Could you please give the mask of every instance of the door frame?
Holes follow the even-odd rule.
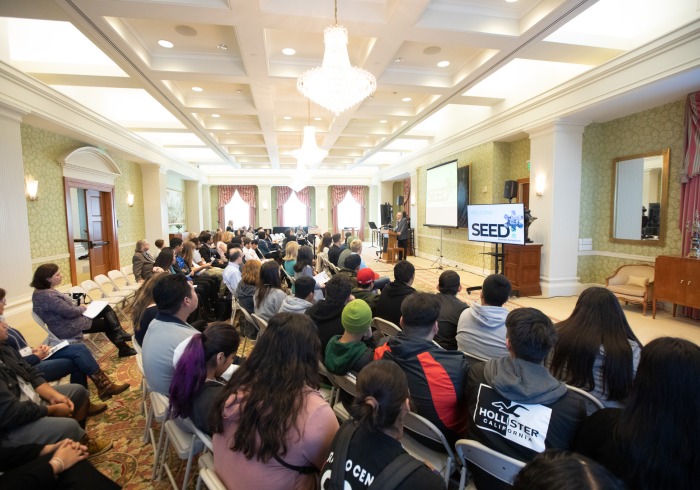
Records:
[[[110,242],[111,247],[108,256],[110,268],[119,268],[119,248],[116,221],[116,216],[114,196],[115,185],[111,185],[67,177],[64,177],[64,186],[68,245],[70,257],[71,283],[76,287],[77,283],[76,257],[73,239],[73,233],[72,212],[70,190],[72,188],[85,189],[99,191],[101,196],[100,203],[102,209],[104,226],[105,240]]]

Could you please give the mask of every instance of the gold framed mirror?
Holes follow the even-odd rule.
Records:
[[[612,198],[610,228],[610,241],[616,243],[625,243],[656,246],[664,246],[667,228],[668,195],[670,148],[642,154],[624,156],[613,159]]]

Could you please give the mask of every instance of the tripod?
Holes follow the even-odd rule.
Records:
[[[442,263],[443,259],[443,229],[441,226],[440,231],[440,245],[437,251],[439,253],[439,257],[431,264],[429,268],[433,268],[437,262],[437,265],[438,263],[437,269],[442,271],[443,267]]]

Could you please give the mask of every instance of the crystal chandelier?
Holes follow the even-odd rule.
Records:
[[[351,66],[347,50],[348,38],[347,28],[337,24],[337,0],[335,0],[335,24],[326,28],[324,32],[324,39],[325,49],[322,66],[311,69],[303,73],[297,80],[297,89],[306,97],[323,107],[333,112],[336,116],[368,97],[376,90],[376,80],[373,74],[361,68]]]
[[[301,147],[291,152],[291,153],[297,160],[297,172],[304,172],[307,168],[315,165],[319,163],[328,155],[328,151],[323,149],[318,148],[315,133],[315,128],[311,126],[310,117],[310,101],[307,101],[308,105],[308,124],[303,129],[303,139]]]

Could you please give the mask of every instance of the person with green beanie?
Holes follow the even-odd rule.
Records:
[[[341,319],[345,334],[333,336],[326,346],[324,363],[329,372],[339,375],[344,375],[349,372],[357,373],[373,359],[375,345],[371,330],[372,312],[370,307],[364,300],[356,299],[344,306]]]

